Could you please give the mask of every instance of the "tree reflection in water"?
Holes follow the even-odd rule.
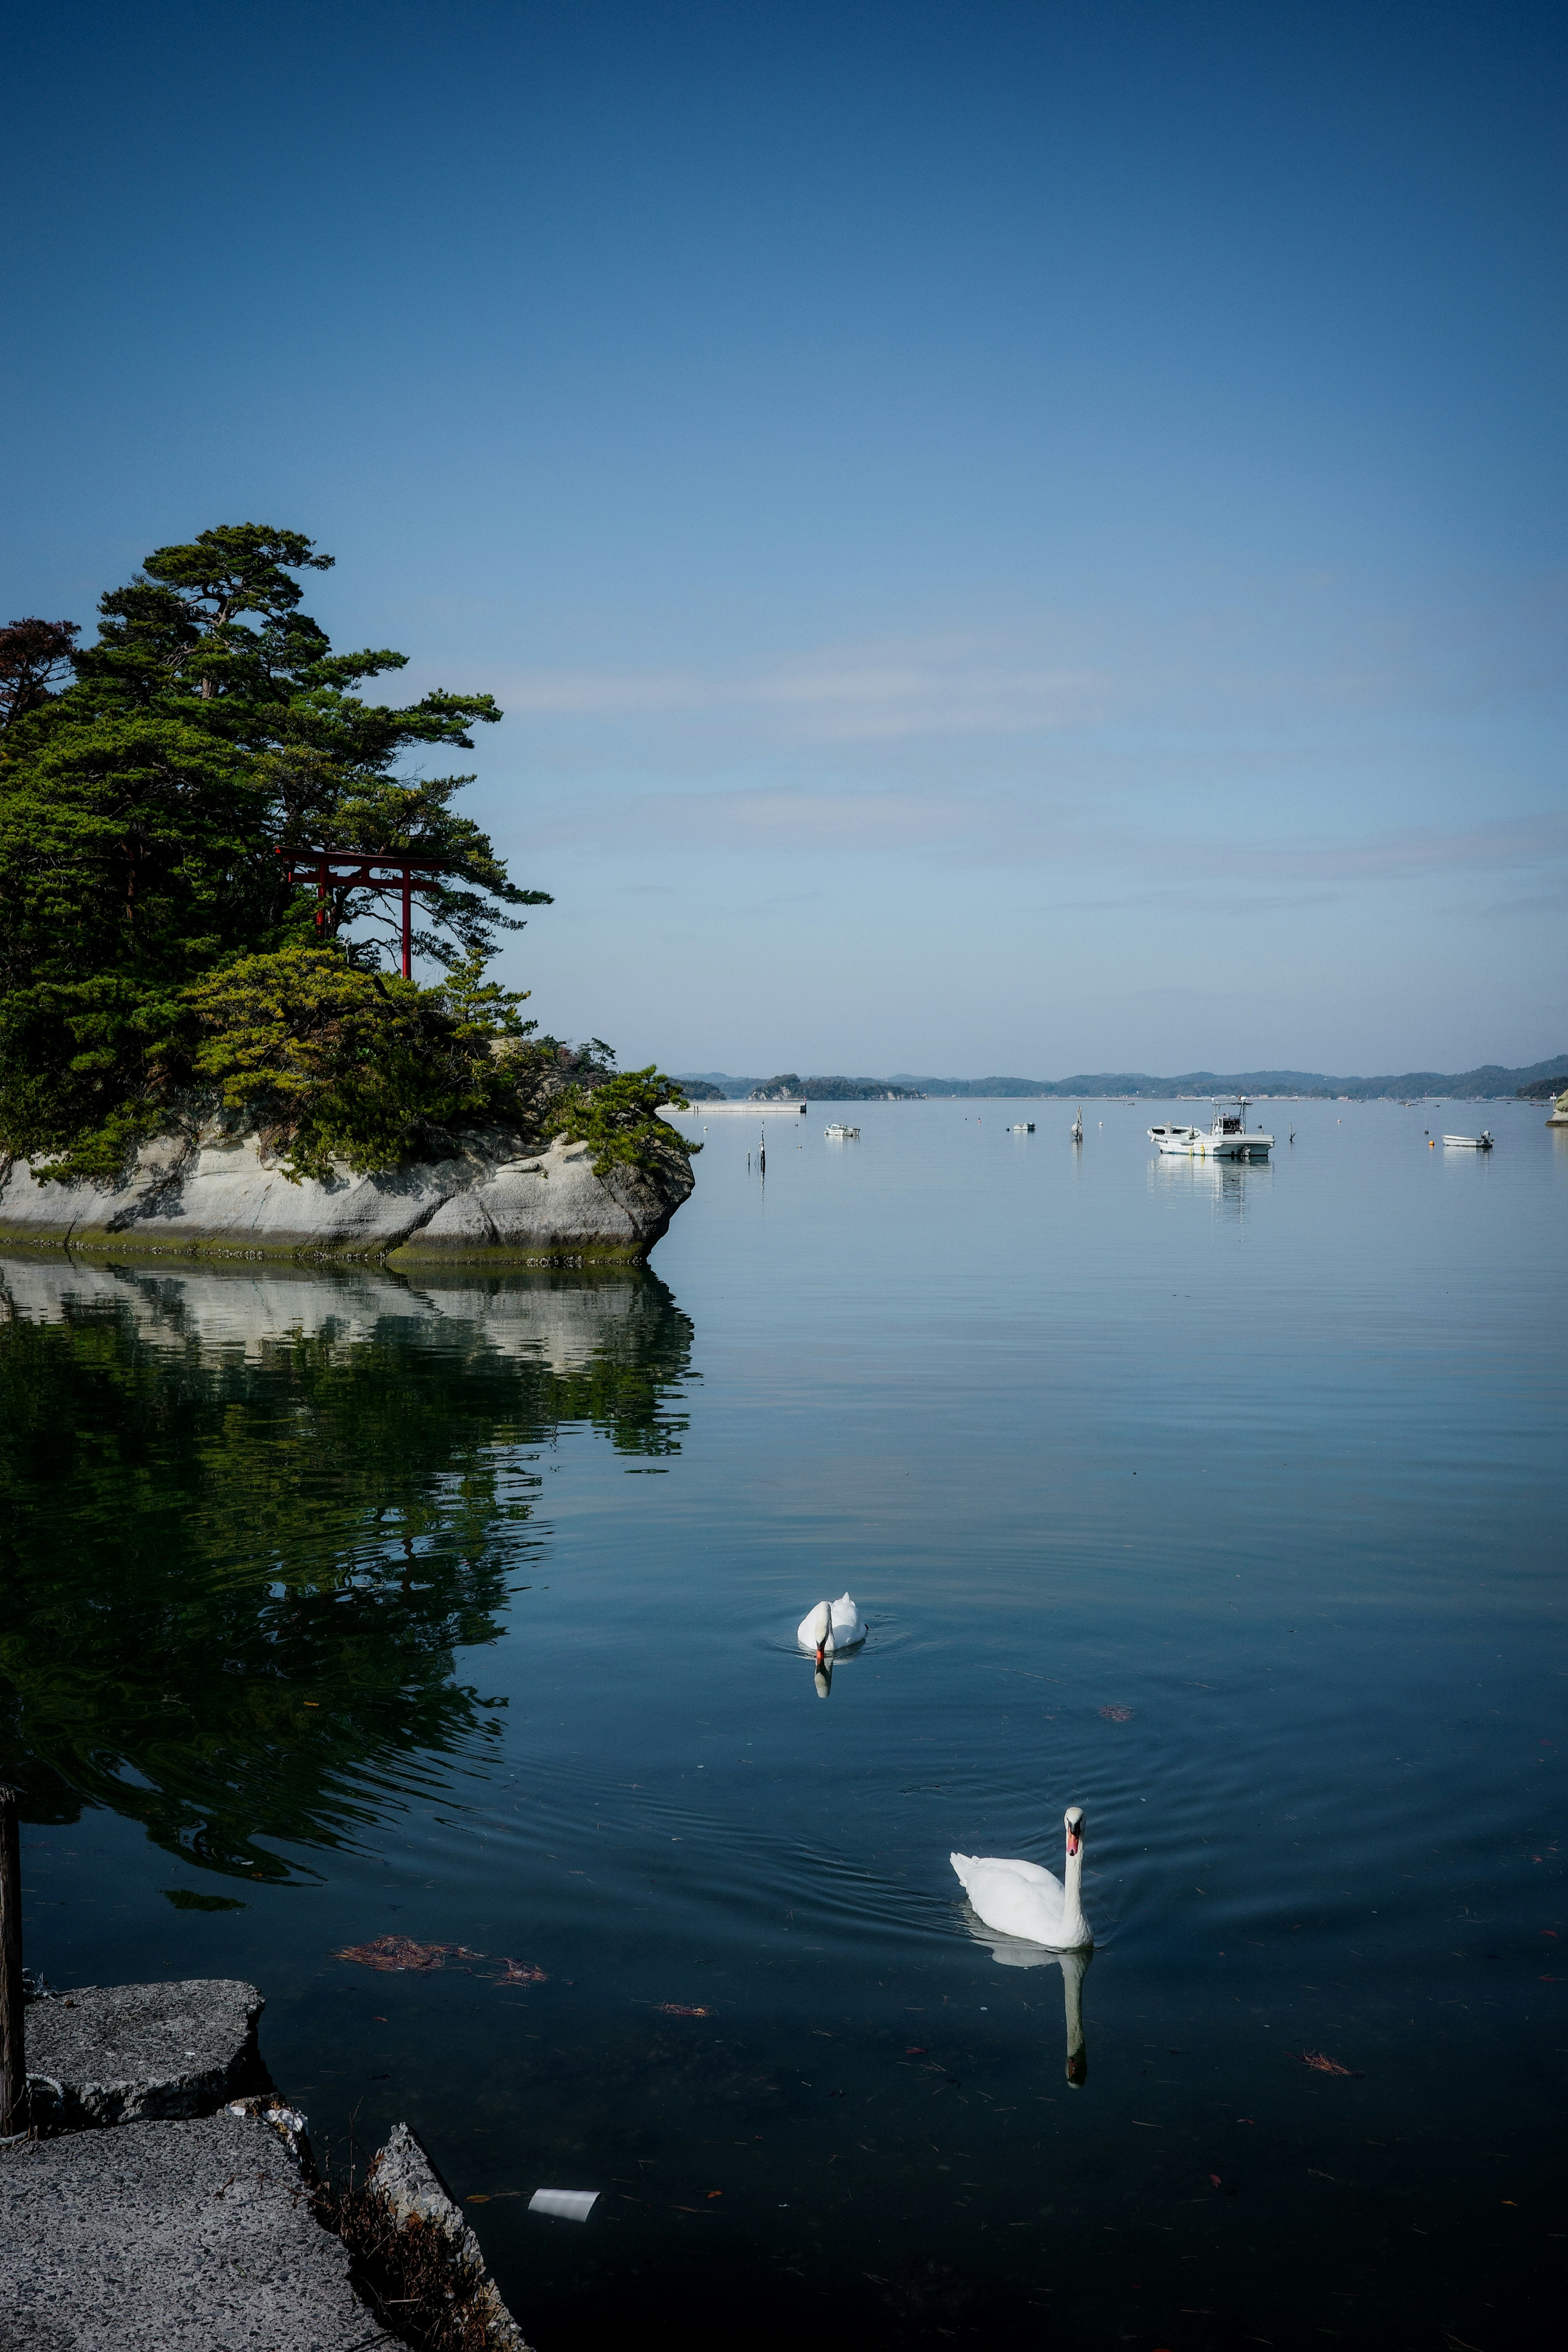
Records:
[[[692,1327],[655,1276],[472,1276],[407,1286],[388,1275],[151,1270],[8,1258],[0,1266],[0,1779],[19,1785],[31,1821],[66,1822],[97,1804],[140,1821],[159,1846],[235,1877],[281,1880],[302,1873],[267,1843],[347,1843],[380,1817],[391,1791],[434,1785],[438,1759],[472,1755],[499,1729],[489,1701],[455,1677],[454,1649],[497,1641],[510,1591],[534,1551],[535,1454],[565,1423],[588,1423],[625,1452],[654,1455],[678,1451]]]

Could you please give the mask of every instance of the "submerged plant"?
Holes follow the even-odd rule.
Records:
[[[331,1957],[387,1972],[429,1972],[442,1968],[447,1956],[478,1958],[485,1956],[455,1943],[423,1944],[395,1934],[384,1934],[360,1944],[334,1950]]]

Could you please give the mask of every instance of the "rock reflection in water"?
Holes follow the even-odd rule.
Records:
[[[974,1939],[988,1946],[999,1965],[1025,1969],[1059,1967],[1063,1977],[1066,2038],[1066,2078],[1073,2088],[1082,2088],[1087,2081],[1087,2051],[1082,2017],[1082,1984],[1094,1956],[1093,1949],[1057,1952],[1026,1939],[999,1934],[982,1921],[965,1904],[964,1921]]]
[[[537,1544],[533,1453],[566,1423],[586,1423],[632,1454],[678,1451],[692,1330],[653,1275],[460,1276],[412,1285],[375,1271],[323,1274],[83,1265],[60,1257],[0,1260],[0,1776],[19,1785],[30,1821],[63,1822],[99,1804],[142,1822],[156,1844],[230,1875],[277,1880],[299,1874],[269,1843],[350,1843],[384,1813],[388,1788],[428,1780],[440,1759],[477,1752],[500,1731],[487,1699],[455,1679],[453,1649],[497,1641],[510,1594]]]

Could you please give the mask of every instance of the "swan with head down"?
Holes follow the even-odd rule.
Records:
[[[802,1621],[797,1630],[797,1641],[802,1648],[813,1652],[817,1667],[835,1655],[859,1645],[865,1640],[868,1628],[847,1591],[838,1601],[818,1602]]]
[[[1062,1881],[1039,1865],[1025,1860],[972,1856],[954,1852],[949,1858],[979,1919],[1003,1935],[1019,1937],[1054,1951],[1074,1951],[1092,1948],[1093,1937],[1082,1911],[1081,1888],[1085,1823],[1083,1810],[1074,1805],[1065,1813],[1066,1859]]]

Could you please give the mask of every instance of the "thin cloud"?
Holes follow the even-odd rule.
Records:
[[[1118,721],[1207,739],[1238,728],[1273,732],[1402,710],[1436,716],[1560,693],[1568,676],[1563,651],[1563,583],[1553,578],[1487,605],[1377,612],[1302,592],[1300,583],[1260,583],[1255,600],[1170,614],[1079,606],[1022,613],[995,626],[963,626],[823,645],[732,670],[689,666],[521,667],[494,681],[509,713],[565,733],[633,731],[644,754],[719,735],[754,752],[792,745],[866,744],[1086,735]]]
[[[1111,680],[1099,670],[1021,657],[994,641],[949,637],[824,650],[813,656],[749,674],[728,677],[688,671],[525,671],[504,682],[500,696],[510,713],[605,721],[752,718],[765,734],[812,742],[899,740],[925,736],[1034,734],[1099,723],[1111,709]]]
[[[1500,870],[1556,862],[1568,856],[1568,812],[1550,812],[1470,828],[1408,828],[1364,839],[1247,845],[1168,845],[1163,855],[1201,863],[1207,870],[1241,876],[1253,874],[1340,881],[1410,878],[1456,868]]]
[[[1015,795],[887,791],[749,788],[695,793],[648,792],[561,816],[534,831],[536,845],[636,840],[647,847],[882,856],[897,852],[936,852],[969,865],[1010,864],[1087,866],[1176,877],[1322,886],[1415,879],[1441,873],[1549,867],[1568,857],[1568,812],[1551,812],[1476,826],[1405,828],[1371,835],[1238,840],[1174,839],[1099,821],[1080,804],[1048,806]]]

